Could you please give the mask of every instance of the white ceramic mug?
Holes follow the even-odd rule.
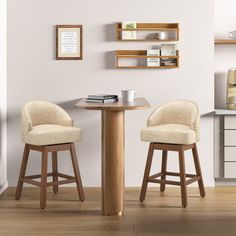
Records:
[[[122,97],[123,101],[130,102],[134,101],[135,95],[135,90],[131,89],[127,89],[129,90],[122,90]]]
[[[235,39],[236,39],[236,30],[232,30],[234,31],[229,32],[228,36],[230,37],[228,38]]]

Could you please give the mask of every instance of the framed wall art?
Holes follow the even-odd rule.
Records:
[[[56,25],[56,59],[59,60],[82,60],[83,56],[82,39],[83,34],[82,33],[82,25]]]

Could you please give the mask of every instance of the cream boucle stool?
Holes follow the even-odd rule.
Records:
[[[140,201],[144,201],[148,182],[160,183],[160,191],[164,193],[166,184],[181,186],[182,206],[187,207],[187,185],[197,181],[199,186],[200,194],[203,198],[205,195],[205,191],[202,176],[196,142],[199,142],[199,125],[200,119],[198,107],[195,103],[187,100],[179,100],[175,101],[169,102],[158,107],[150,116],[147,123],[148,127],[141,129],[141,140],[150,143],[144,175],[140,197]],[[166,170],[167,166],[167,157],[168,151],[176,151],[179,155],[179,173],[169,172]],[[153,155],[155,149],[162,150],[162,163],[161,172],[150,176],[150,172]],[[193,150],[192,151],[196,172],[196,175],[192,174],[185,174],[185,168],[184,151],[189,149]],[[172,176],[180,176],[180,181],[165,180],[167,175]]]
[[[40,208],[44,209],[46,206],[46,193],[47,187],[52,186],[54,193],[58,193],[58,185],[76,182],[79,197],[82,202],[84,199],[84,193],[81,180],[74,143],[72,143],[80,140],[81,132],[79,128],[73,127],[73,121],[67,113],[59,106],[49,102],[41,101],[32,101],[25,104],[22,109],[21,121],[22,127],[22,140],[25,144],[22,162],[20,170],[18,182],[15,197],[17,200],[20,198],[24,181],[25,182],[40,187]],[[63,151],[68,149],[70,152],[72,162],[75,176],[66,175],[58,172],[57,155],[57,151]],[[41,174],[28,176],[25,176],[26,169],[30,150],[42,152]],[[48,153],[52,152],[52,172],[48,173],[47,169],[48,161]],[[47,182],[47,176],[52,176],[53,182]],[[41,178],[41,182],[35,181],[36,178]],[[64,180],[58,180],[58,177],[64,178]]]

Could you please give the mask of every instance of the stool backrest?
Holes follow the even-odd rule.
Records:
[[[45,124],[51,124],[67,126],[73,126],[73,122],[71,118],[67,113],[65,110],[64,110],[59,106],[53,103],[45,101],[33,101],[26,103],[22,108],[21,118],[22,130],[23,133],[31,130],[33,126]]]
[[[197,104],[191,101],[187,100],[174,100],[176,101],[172,101],[162,104],[155,109],[148,119],[148,126],[155,126],[165,124],[179,124],[186,125],[193,129],[196,133],[197,140],[199,140],[200,130],[200,117],[198,108]]]

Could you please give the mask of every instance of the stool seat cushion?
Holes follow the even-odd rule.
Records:
[[[165,125],[151,126],[142,129],[141,132],[141,139],[142,141],[151,142],[163,143],[180,144],[191,144],[196,143],[197,139],[196,136],[196,132],[188,126],[187,125],[175,124],[163,124]]]
[[[81,134],[81,130],[78,128],[70,126],[66,126],[50,124],[43,124],[41,125],[37,125],[32,127],[32,128],[24,137],[24,138],[23,142],[34,145],[39,145],[37,146],[43,145],[47,145],[65,143],[75,142],[80,140]]]

